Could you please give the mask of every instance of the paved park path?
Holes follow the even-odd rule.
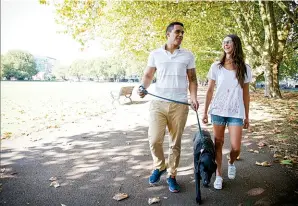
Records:
[[[181,184],[182,190],[179,194],[173,194],[169,192],[164,175],[158,186],[149,187],[148,182],[152,161],[147,138],[149,97],[142,100],[133,94],[134,104],[115,105],[115,109],[109,111],[100,116],[83,118],[79,121],[65,124],[58,128],[51,128],[29,134],[31,135],[1,141],[1,180],[0,205],[21,206],[28,205],[47,206],[74,206],[79,205],[84,206],[103,205],[101,206],[133,205],[137,206],[148,205],[148,198],[159,197],[161,201],[155,205],[188,206],[195,205],[195,190],[193,170],[192,142],[193,134],[198,130],[195,112],[190,111],[182,142],[182,155],[177,180]],[[213,188],[202,188],[203,205],[247,206],[252,205],[298,205],[298,185],[297,176],[286,168],[275,162],[270,168],[255,165],[256,161],[265,161],[274,162],[270,149],[266,146],[260,149],[257,145],[258,141],[248,133],[244,133],[241,159],[236,162],[237,175],[235,180],[228,180],[227,175],[227,155],[229,147],[229,141],[227,135],[223,151],[224,155],[223,173],[224,183],[222,191],[218,191]],[[258,114],[257,105],[252,104],[251,119],[257,121],[266,118],[271,118],[269,114]],[[129,194],[128,198],[118,202],[112,198],[118,192]],[[51,185],[50,177],[55,177],[60,186],[56,188]],[[202,115],[203,92],[199,92],[199,97],[201,105],[200,111]],[[166,155],[168,154],[168,149],[167,133],[164,146]],[[249,149],[258,150],[260,154],[249,152]],[[205,129],[211,129],[211,125],[207,125]]]

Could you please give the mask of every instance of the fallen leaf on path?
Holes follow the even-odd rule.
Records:
[[[263,141],[262,141],[257,144],[259,147],[263,147],[267,145],[267,143]]]
[[[61,206],[67,206],[65,204],[61,204]]]
[[[257,150],[253,150],[255,151],[253,152],[258,154],[260,152]]]
[[[56,181],[52,181],[54,182],[51,182],[50,186],[56,187],[54,188],[60,187],[60,184]]]
[[[265,190],[262,188],[254,188],[250,190],[246,193],[250,196],[256,196],[262,194]]]
[[[248,131],[248,132],[252,133],[250,132],[254,132],[255,131],[251,128],[249,128]]]
[[[248,150],[248,152],[255,152],[253,151],[255,150],[252,149]]]
[[[252,137],[255,139],[262,139],[266,137],[262,135],[261,135],[257,135]]]
[[[148,202],[149,205],[160,202],[160,198],[158,197],[152,197],[154,198],[150,198],[149,197]]]
[[[284,155],[284,160],[290,159],[290,157],[286,155],[285,157]]]
[[[273,157],[276,158],[282,158],[282,155],[278,154],[274,154]]]
[[[280,164],[287,165],[292,165],[292,160],[282,160],[280,163]]]
[[[261,166],[268,167],[272,165],[267,161],[261,162],[261,163],[257,161],[256,162],[255,164],[259,166]]]
[[[12,133],[10,132],[4,132],[2,136],[1,135],[1,139],[7,139],[11,137],[12,135]]]
[[[113,199],[118,200],[116,201],[120,201],[124,199],[128,198],[128,194],[124,193],[116,193],[118,194],[114,195]]]
[[[48,180],[51,181],[56,181],[57,179],[57,177],[52,177]]]

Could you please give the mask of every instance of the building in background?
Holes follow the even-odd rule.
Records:
[[[36,70],[37,68],[38,72],[35,76],[32,77],[33,80],[51,80],[53,76],[52,71],[54,67],[58,62],[57,59],[51,57],[45,56],[35,56]]]

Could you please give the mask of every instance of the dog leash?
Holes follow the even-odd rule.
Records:
[[[170,99],[156,95],[148,92],[144,87],[144,86],[141,85],[139,88],[139,90],[145,94],[145,95],[150,94],[148,95],[154,96],[158,98],[173,102],[175,103],[182,104],[190,106],[192,106],[192,105],[188,103],[175,100]],[[198,112],[196,111],[195,110],[196,114],[198,123],[199,129],[201,136],[202,138],[203,136],[203,135],[199,120]]]

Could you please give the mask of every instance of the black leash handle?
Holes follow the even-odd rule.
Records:
[[[191,104],[184,102],[174,100],[163,97],[150,93],[145,89],[143,85],[142,84],[139,88],[139,90],[145,94],[145,95],[150,94],[148,95],[154,96],[158,98],[173,102],[175,103],[182,104],[186,105],[191,106]],[[196,111],[195,110],[196,114],[198,123],[199,129],[201,136],[202,138],[203,136],[203,135],[199,120],[198,112]]]

